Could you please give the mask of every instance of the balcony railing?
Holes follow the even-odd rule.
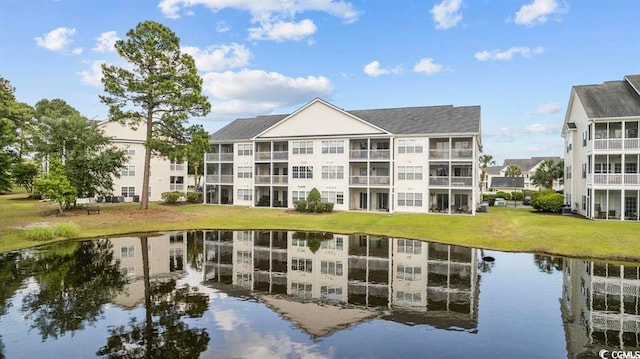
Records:
[[[451,177],[451,186],[454,187],[468,187],[473,186],[473,181],[472,177]]]
[[[626,139],[619,138],[614,139],[594,139],[594,150],[607,151],[633,150],[640,149],[640,139],[636,138],[624,138]]]
[[[364,160],[368,159],[375,160],[386,160],[390,159],[390,150],[350,150],[350,160]]]
[[[467,149],[463,150],[458,150],[454,149],[451,153],[451,158],[456,159],[471,159],[473,158],[473,154],[472,150]]]
[[[593,179],[593,185],[636,185],[640,184],[640,174],[594,174]]]
[[[272,184],[276,185],[283,184],[287,184],[288,182],[288,176],[286,175],[257,175],[255,178],[255,183],[258,184]]]
[[[350,153],[350,159],[353,160],[361,160],[359,159],[366,160],[368,157],[368,151],[366,150],[351,150]]]
[[[207,183],[211,184],[216,183],[229,184],[233,183],[233,175],[219,175],[216,174],[212,175],[207,175],[205,179]]]
[[[228,161],[232,161],[233,159],[233,153],[206,153],[205,161],[209,162]]]
[[[386,186],[390,184],[390,176],[350,176],[350,185],[358,185],[365,186],[363,185],[380,186]]]
[[[281,160],[287,160],[288,158],[288,151],[263,151],[259,152],[255,152],[255,160],[260,161]]]
[[[380,160],[378,159],[387,160],[390,158],[390,150],[371,150],[370,153],[370,159],[375,160]]]
[[[434,149],[430,149],[429,152],[430,158],[433,159],[448,159],[450,155],[450,154],[449,150]]]
[[[450,177],[446,176],[430,176],[429,179],[429,185],[432,186],[449,186],[450,181]]]

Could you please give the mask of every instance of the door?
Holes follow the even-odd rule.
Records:
[[[368,209],[367,198],[367,193],[365,192],[360,192],[359,197],[359,208],[362,209]]]
[[[377,196],[377,209],[380,210],[388,211],[388,197],[389,199],[388,193],[378,193]]]

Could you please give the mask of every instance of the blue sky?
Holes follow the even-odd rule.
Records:
[[[493,155],[499,164],[506,158],[562,155],[561,127],[572,86],[620,80],[626,75],[640,73],[640,0],[398,0],[135,0],[0,0],[0,75],[15,85],[18,100],[34,105],[40,99],[62,98],[89,118],[106,119],[107,109],[101,102],[100,63],[125,64],[113,50],[113,41],[126,37],[126,32],[145,20],[159,21],[179,35],[183,49],[194,56],[213,110],[207,118],[191,120],[213,132],[236,118],[290,112],[318,97],[346,110],[435,105],[481,105],[483,152]]]

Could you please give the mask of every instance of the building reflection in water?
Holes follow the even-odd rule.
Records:
[[[220,288],[230,285],[243,287],[284,317],[294,322],[309,334],[315,337],[327,335],[336,330],[369,318],[376,317],[412,325],[425,324],[444,329],[477,331],[478,285],[479,279],[476,249],[411,240],[364,235],[348,235],[283,231],[212,231],[204,232],[204,284]]]
[[[601,349],[616,350],[640,350],[640,267],[572,259],[564,259],[563,268],[563,293],[561,301],[569,358],[580,358],[596,353]]]

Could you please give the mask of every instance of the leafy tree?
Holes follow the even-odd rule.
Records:
[[[540,188],[552,189],[554,181],[562,179],[564,175],[564,164],[562,160],[556,165],[553,160],[544,160],[538,167],[534,173],[531,178],[534,185]]]
[[[108,239],[91,241],[73,242],[66,247],[40,252],[30,267],[30,273],[39,285],[39,291],[30,293],[23,298],[22,310],[30,316],[33,328],[38,329],[43,339],[56,338],[70,332],[81,330],[88,324],[93,325],[102,317],[104,304],[110,303],[118,294],[123,292],[126,278],[120,269],[119,262],[114,260],[113,246]]]
[[[479,157],[480,166],[481,168],[480,181],[481,193],[483,193],[485,186],[485,181],[487,169],[488,165],[489,166],[495,165],[496,162],[494,160],[492,155],[486,154],[484,154]]]
[[[551,274],[555,272],[561,272],[563,267],[563,263],[564,259],[562,257],[558,257],[549,255],[534,254],[534,262],[535,264],[541,272]]]
[[[185,151],[189,169],[188,170],[189,173],[193,173],[194,177],[194,184],[196,191],[200,188],[200,182],[201,178],[204,174],[204,166],[201,166],[203,160],[206,152],[209,150],[209,133],[200,125],[194,125],[189,128],[188,133],[189,133],[188,140]]]
[[[92,197],[98,194],[105,194],[113,192],[113,182],[115,177],[119,177],[121,169],[127,160],[124,150],[113,147],[109,139],[99,127],[97,123],[82,116],[71,106],[59,99],[39,101],[36,105],[36,115],[41,116],[37,124],[37,134],[33,140],[35,149],[43,159],[54,155],[63,159],[64,171],[72,186],[76,188],[78,197]]]
[[[30,196],[33,192],[34,180],[38,174],[39,170],[38,166],[34,162],[30,161],[23,160],[23,161],[15,163],[11,170],[14,182],[17,185],[24,188]]]
[[[518,177],[522,176],[522,172],[518,165],[514,165],[516,164],[511,164],[510,166],[509,164],[505,172],[505,176],[508,177]]]
[[[205,116],[210,110],[210,105],[206,97],[202,95],[202,80],[197,73],[194,60],[190,55],[181,53],[179,39],[170,29],[156,22],[144,21],[128,32],[126,40],[117,40],[115,48],[119,55],[129,62],[130,67],[122,68],[106,64],[102,65],[104,90],[109,94],[100,96],[101,101],[109,106],[109,118],[135,129],[142,126],[146,131],[145,156],[141,203],[141,209],[148,209],[148,194],[151,154],[155,153],[166,157],[182,152],[188,133],[184,126],[189,116]]]
[[[44,198],[48,198],[54,200],[58,203],[60,213],[63,213],[64,209],[68,208],[70,204],[75,201],[77,191],[71,184],[64,172],[60,160],[56,157],[51,157],[49,160],[49,171],[43,177],[34,179],[34,187],[37,192],[41,194]]]
[[[14,94],[15,89],[8,80],[0,77],[0,191],[10,191],[12,186],[12,179],[9,171],[12,165],[21,154],[17,149],[17,129],[21,124],[25,115],[23,111],[27,105],[17,102]]]

